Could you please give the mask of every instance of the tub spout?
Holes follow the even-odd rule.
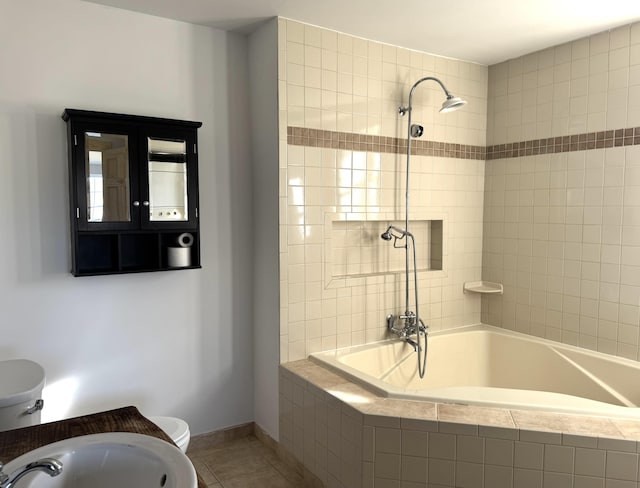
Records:
[[[404,341],[412,346],[414,350],[414,352],[418,352],[419,348],[419,346],[417,342],[408,337],[406,337],[405,336]]]

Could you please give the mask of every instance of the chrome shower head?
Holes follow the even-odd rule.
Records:
[[[393,225],[390,225],[385,232],[381,234],[381,238],[386,241],[390,241],[392,238],[397,239],[402,239],[407,236],[411,237],[413,240],[413,235],[405,229],[400,228]]]
[[[449,93],[447,93],[447,99],[443,102],[441,107],[440,112],[443,113],[451,112],[457,110],[467,104],[466,100],[461,99],[460,97],[456,97]]]
[[[399,108],[399,114],[404,115],[411,112],[412,108],[412,99],[414,90],[416,89],[418,85],[426,81],[433,81],[439,84],[446,95],[446,99],[442,104],[440,112],[444,113],[456,110],[464,106],[467,102],[461,98],[453,96],[447,89],[440,79],[434,77],[429,76],[419,79],[411,88],[409,94],[409,102],[407,106]]]

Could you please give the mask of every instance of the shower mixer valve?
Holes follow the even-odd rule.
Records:
[[[416,352],[420,348],[417,342],[410,338],[410,336],[420,333],[426,336],[428,333],[429,329],[421,319],[416,320],[416,314],[411,311],[407,311],[403,314],[400,314],[396,316],[391,314],[387,315],[386,319],[388,331],[394,333],[402,340],[410,344]],[[396,327],[395,324],[396,320],[403,320],[402,327]]]

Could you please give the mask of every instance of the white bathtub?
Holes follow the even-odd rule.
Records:
[[[417,371],[417,356],[412,347],[397,339],[313,354],[310,360],[340,371],[351,379],[364,384],[382,396],[443,403],[451,403],[515,409],[527,409],[640,419],[640,363],[485,325],[475,325],[430,334],[426,376],[420,380]]]

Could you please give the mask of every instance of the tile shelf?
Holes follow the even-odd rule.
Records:
[[[485,281],[475,281],[473,282],[465,282],[463,286],[463,292],[467,293],[494,294],[503,294],[503,286],[501,283],[497,283]]]

